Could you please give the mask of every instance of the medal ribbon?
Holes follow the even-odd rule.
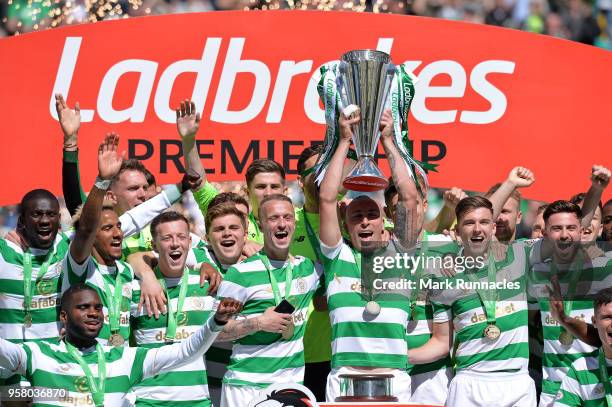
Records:
[[[120,328],[120,307],[122,300],[122,291],[123,285],[121,282],[121,271],[119,267],[119,263],[117,263],[117,267],[114,285],[114,294],[111,290],[106,278],[102,274],[102,279],[104,284],[105,294],[108,301],[108,307],[109,321],[111,333],[118,332]]]
[[[423,262],[425,261],[425,257],[428,250],[428,234],[425,230],[421,244],[421,249],[418,255],[424,254],[421,256],[421,260],[415,271],[415,280],[417,283],[417,287],[411,292],[409,305],[411,309],[411,313],[408,318],[411,319],[416,317],[416,304],[418,296],[421,290],[419,288],[424,268]]]
[[[277,280],[273,273],[271,264],[269,260],[265,254],[259,253],[259,257],[262,262],[266,268],[270,279],[271,284],[276,305],[279,305],[283,298],[280,293]],[[293,276],[293,267],[291,263],[291,258],[289,257],[287,261],[286,271],[285,288],[285,294],[284,298],[289,298],[290,294]]]
[[[65,341],[66,348],[71,357],[76,360],[82,369],[86,377],[93,400],[96,407],[103,407],[104,405],[106,370],[106,361],[104,351],[102,347],[98,342],[96,345],[96,350],[98,358],[98,379],[96,380],[93,376],[91,370],[77,349],[67,341]]]
[[[584,262],[584,258],[580,252],[577,264],[577,269],[573,269],[570,264],[569,273],[570,271],[570,279],[568,283],[567,291],[567,295],[568,301],[563,301],[564,307],[564,311],[567,316],[571,316],[571,314],[573,307],[573,298],[575,294],[577,282],[580,276],[580,271],[582,271],[583,266]],[[558,277],[558,270],[553,258],[551,262],[551,270],[554,275]],[[561,325],[561,332],[566,332],[565,328]]]
[[[605,354],[602,347],[599,353],[599,367],[601,378],[603,382],[605,393],[606,403],[608,407],[612,407],[612,385],[610,382],[610,378],[608,374],[608,370],[605,356]]]
[[[321,262],[322,256],[319,240],[316,235],[314,229],[311,224],[308,218],[307,214],[305,210],[303,210],[305,224],[308,238],[311,246],[315,253],[317,260]]]
[[[496,313],[497,289],[488,289],[486,290],[476,290],[481,302],[487,318],[487,323],[490,325],[496,323]],[[487,278],[489,286],[493,286],[496,282],[496,269],[494,256],[492,252],[489,252],[488,257],[488,265]],[[469,273],[464,273],[472,282],[476,282],[479,280]]]
[[[177,323],[178,317],[181,313],[188,288],[188,281],[189,273],[187,268],[184,269],[180,284],[181,285],[177,302],[177,307],[175,312],[172,312],[171,302],[167,286],[165,282],[165,279],[161,274],[158,267],[156,267],[155,272],[159,282],[165,293],[166,297],[169,301],[166,333],[165,337],[170,340],[174,340],[176,335]]]
[[[26,317],[31,315],[31,311],[33,295],[32,290],[32,274],[33,270],[32,263],[32,254],[27,250],[23,255],[23,268],[24,278],[23,282],[24,286],[24,306]],[[39,269],[34,283],[37,284],[44,276],[47,273],[50,262],[53,257],[54,251],[50,249],[43,263]]]

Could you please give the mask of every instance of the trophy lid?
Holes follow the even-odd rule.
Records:
[[[384,52],[376,50],[370,49],[366,49],[362,50],[355,50],[349,51],[342,55],[341,58],[342,61],[347,62],[365,61],[366,60],[370,61],[374,61],[382,63],[390,63],[391,61],[390,55]]]

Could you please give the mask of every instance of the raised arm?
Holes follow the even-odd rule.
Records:
[[[185,161],[186,169],[192,169],[199,175],[203,182],[197,190],[201,189],[206,182],[206,176],[205,169],[203,168],[196,144],[196,136],[199,129],[200,121],[200,113],[196,112],[195,102],[189,100],[185,100],[180,103],[180,108],[176,110],[177,122],[177,129],[182,141],[183,152]]]
[[[143,379],[147,378],[183,365],[192,361],[202,356],[208,349],[222,330],[224,325],[238,313],[242,307],[241,303],[230,298],[226,298],[221,301],[215,314],[195,333],[185,340],[178,343],[172,344],[149,350],[144,360],[143,367]]]
[[[461,188],[454,187],[445,191],[443,195],[444,205],[437,215],[432,221],[428,222],[425,228],[428,232],[435,233],[442,233],[446,230],[450,230],[455,220],[455,208],[459,201],[468,196]]]
[[[79,222],[79,226],[76,231],[74,239],[70,246],[70,254],[73,260],[79,264],[83,263],[87,259],[91,253],[93,246],[100,219],[100,214],[102,210],[104,197],[112,179],[118,172],[122,163],[124,154],[120,155],[117,151],[119,136],[114,133],[108,133],[99,147],[98,154],[98,176],[95,183],[90,192],[83,208]]]
[[[340,136],[337,147],[332,157],[320,186],[319,201],[320,225],[320,239],[321,243],[332,248],[340,242],[342,236],[341,234],[340,221],[338,217],[337,199],[342,179],[344,163],[347,156],[353,135],[351,126],[359,122],[360,118],[358,115],[347,119],[342,112],[340,115],[339,122]]]
[[[585,197],[582,208],[583,216],[581,223],[582,227],[585,228],[589,227],[601,199],[604,190],[609,184],[611,173],[609,169],[600,165],[594,165],[592,168],[591,185]]]
[[[0,367],[14,374],[19,374],[23,376],[25,375],[28,362],[27,354],[22,346],[12,343],[0,338]]]
[[[75,109],[70,109],[64,99],[62,94],[55,94],[57,113],[64,137],[63,138],[62,182],[62,190],[67,208],[72,216],[86,198],[81,186],[80,180],[78,160],[78,147],[77,143],[78,137],[78,131],[80,127],[80,107],[78,101],[75,105]]]
[[[396,216],[396,221],[394,227],[394,233],[400,242],[405,247],[412,247],[416,242],[420,228],[417,221],[417,207],[418,191],[415,183],[399,151],[395,145],[393,138],[393,119],[390,110],[386,110],[381,117],[381,142],[383,147],[390,167],[393,180],[398,192],[398,202],[395,210]]]
[[[524,167],[516,167],[511,170],[507,179],[501,185],[491,196],[489,199],[493,206],[493,219],[497,219],[501,212],[504,205],[516,188],[521,188],[530,186],[535,180],[534,174],[528,169]]]

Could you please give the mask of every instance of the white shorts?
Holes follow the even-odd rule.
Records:
[[[552,407],[554,403],[556,396],[557,395],[553,395],[542,392],[540,395],[540,398],[538,406],[541,407]]]
[[[242,407],[247,406],[252,399],[258,396],[262,389],[257,387],[249,386],[239,386],[229,385],[224,383],[222,386],[220,407]]]
[[[461,371],[456,373],[450,384],[448,397],[446,403],[446,407],[464,407],[471,406],[494,407],[536,407],[536,393],[535,384],[527,372],[507,373],[478,373]]]
[[[394,375],[392,383],[393,396],[397,397],[399,402],[407,402],[410,398],[410,378],[405,370],[399,369],[394,369],[388,372]],[[336,398],[341,396],[340,389],[340,375],[345,374],[360,374],[353,369],[345,367],[333,368],[327,378],[326,393],[326,402],[334,402]]]
[[[449,384],[452,378],[452,368],[447,368],[434,371],[410,376],[411,380],[411,393],[410,403],[445,406],[444,405],[447,399]]]

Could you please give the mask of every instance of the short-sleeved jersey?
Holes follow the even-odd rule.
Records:
[[[20,247],[4,239],[0,239],[0,337],[15,343],[40,340],[56,340],[59,336],[60,325],[58,321],[62,262],[68,250],[69,240],[67,236],[62,233],[58,233],[51,249],[45,250],[31,248],[32,272],[31,280],[32,300],[31,308],[32,324],[29,328],[24,326],[25,309],[24,304],[24,273],[23,268],[24,252]],[[38,277],[41,266],[48,259],[48,269],[44,276]]]
[[[573,362],[595,351],[595,348],[575,338],[569,346],[563,345],[559,339],[562,330],[560,324],[551,316],[548,289],[551,285],[552,272],[550,259],[532,264],[529,280],[530,309],[540,310],[541,320],[544,342],[542,364],[543,375],[542,392],[551,395],[557,394],[561,383]],[[556,267],[562,296],[567,300],[569,283],[575,278],[576,281],[570,316],[584,321],[588,323],[593,315],[593,299],[600,290],[612,286],[612,259],[604,255],[596,258],[583,261],[580,276],[576,277],[571,266],[560,265]],[[539,258],[540,245],[536,244],[533,248],[532,257]]]
[[[230,364],[223,381],[230,385],[264,387],[277,382],[303,382],[304,371],[303,338],[308,306],[318,286],[322,270],[306,258],[297,256],[289,259],[293,267],[290,294],[287,299],[295,308],[293,315],[294,331],[293,336],[284,340],[280,334],[260,331],[237,340],[234,344]],[[229,268],[218,292],[218,298],[231,297],[243,303],[242,315],[247,318],[259,316],[267,309],[276,305],[268,271],[260,258],[261,252]],[[281,296],[285,293],[287,262],[271,262]]]
[[[130,265],[120,260],[116,261],[116,266],[108,266],[99,264],[91,255],[82,265],[77,264],[68,252],[63,264],[64,275],[63,276],[62,291],[66,290],[72,285],[82,282],[96,290],[103,304],[104,319],[104,323],[97,340],[102,344],[106,345],[111,334],[108,309],[112,299],[107,296],[104,282],[106,282],[113,296],[116,289],[120,289],[122,293],[120,308],[120,327],[119,332],[125,340],[124,346],[128,346],[128,339],[130,336],[130,312],[132,301],[132,282],[134,279],[134,273]],[[120,287],[115,287],[117,272],[120,273]]]
[[[68,352],[64,341],[54,343],[48,342],[24,343],[23,346],[28,358],[25,377],[35,386],[51,389],[66,389],[69,393],[64,397],[50,401],[34,400],[34,406],[46,406],[93,405],[88,382],[81,367]],[[104,404],[108,406],[130,406],[131,404],[126,397],[133,385],[141,380],[143,375],[143,363],[148,349],[141,348],[119,347],[109,347],[105,346],[106,370],[105,393]],[[97,353],[95,349],[91,352],[82,354],[83,358],[90,368],[95,378],[98,374]]]
[[[365,311],[366,304],[372,299],[362,293],[362,275],[360,254],[343,242],[332,252],[323,246],[326,293],[332,328],[332,369],[344,366],[369,367],[383,367],[401,369],[406,369],[408,364],[406,338],[407,324],[410,311],[410,289],[403,294],[395,293],[380,293],[374,298],[381,308],[380,313],[374,317]]]
[[[488,324],[487,317],[481,298],[475,288],[480,288],[488,284],[488,267],[477,270],[458,273],[452,278],[440,278],[433,281],[439,283],[448,282],[448,286],[439,286],[431,291],[431,300],[434,310],[434,321],[442,322],[451,318],[453,323],[455,335],[455,357],[456,369],[481,373],[527,371],[529,358],[528,335],[528,312],[526,278],[527,274],[528,254],[523,245],[515,243],[507,247],[505,258],[495,262],[495,290],[486,290],[487,294],[496,299],[496,319],[495,324],[502,332],[496,340],[485,338],[484,331]],[[480,287],[475,286],[474,282],[480,283]]]
[[[574,361],[563,380],[556,398],[554,405],[556,407],[607,407],[605,397],[606,393],[599,365],[599,353],[603,351],[599,349]],[[612,359],[605,358],[608,378],[612,385]]]
[[[221,386],[223,377],[227,371],[227,367],[229,363],[233,344],[230,342],[214,342],[206,353],[206,361],[208,381],[209,386]],[[209,264],[223,275],[225,275],[228,266],[223,265],[217,261],[211,248],[203,240],[191,249],[191,254],[198,269],[205,263]]]
[[[133,388],[136,394],[136,404],[140,406],[163,406],[170,402],[181,402],[196,406],[210,406],[206,367],[204,357],[167,372],[146,379]],[[200,287],[200,276],[198,270],[188,270],[188,286],[181,314],[177,320],[177,328],[175,342],[182,341],[197,331],[208,319],[213,311],[214,298],[207,295],[208,282],[204,287]],[[133,336],[137,346],[145,348],[156,348],[166,344],[165,338],[168,319],[168,314],[161,314],[158,319],[149,316],[143,307],[139,312],[137,305],[140,299],[140,283],[135,279],[132,283],[133,293],[133,301],[131,313],[131,325]],[[181,278],[165,278],[165,283],[167,287],[169,306],[171,310],[176,311],[181,287]]]

